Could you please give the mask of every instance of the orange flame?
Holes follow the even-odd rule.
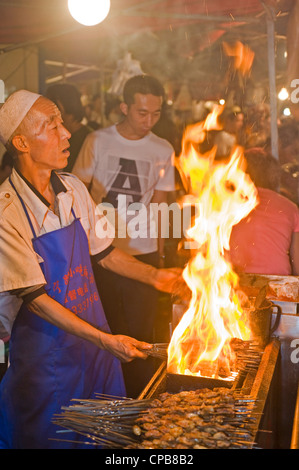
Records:
[[[193,226],[188,229],[188,236],[197,243],[196,256],[190,260],[183,273],[184,278],[192,293],[189,307],[173,333],[168,350],[168,372],[189,375],[207,375],[211,377],[219,376],[219,369],[230,369],[232,352],[229,343],[232,338],[249,339],[250,331],[242,320],[242,310],[236,292],[238,278],[225,258],[225,250],[229,250],[229,243],[232,227],[249,214],[257,203],[257,191],[249,177],[243,170],[244,160],[241,148],[236,147],[228,163],[215,164],[213,157],[214,151],[201,156],[196,149],[196,144],[202,141],[205,129],[215,117],[209,116],[206,121],[192,126],[185,131],[182,153],[179,158],[179,167],[189,184],[189,188],[196,203],[197,214]],[[220,112],[218,107],[216,114]]]
[[[244,76],[249,74],[252,66],[255,54],[248,46],[243,45],[241,41],[236,41],[234,45],[231,45],[226,42],[223,42],[223,47],[225,52],[227,56],[233,58],[233,65],[235,70],[237,70]]]
[[[176,165],[179,172],[186,191],[196,196],[201,193],[201,187],[203,179],[203,176],[206,172],[212,160],[213,162],[216,152],[216,146],[205,158],[201,159],[198,158],[198,145],[202,143],[206,136],[206,131],[212,130],[221,130],[222,126],[218,123],[217,118],[224,111],[224,106],[220,105],[216,105],[214,109],[208,115],[204,121],[191,125],[187,126],[184,132],[182,142],[182,149],[180,158]],[[188,155],[188,158],[183,157]]]

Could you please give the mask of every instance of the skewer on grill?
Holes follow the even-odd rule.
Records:
[[[253,426],[256,418],[254,408],[256,403],[253,397],[240,395],[227,389],[203,389],[193,392],[183,392],[173,395],[166,392],[155,399],[140,400],[126,399],[110,399],[102,394],[99,399],[85,400],[73,400],[74,404],[68,407],[63,407],[63,414],[54,417],[54,423],[66,429],[59,434],[72,431],[90,440],[91,445],[99,445],[110,448],[145,448],[149,445],[153,448],[180,448],[184,447],[199,448],[203,447],[212,448],[232,448],[249,447],[253,445]],[[169,424],[166,428],[166,436],[162,434],[162,422],[169,419]],[[168,430],[177,428],[177,438]],[[178,400],[178,406],[171,406],[171,400]],[[219,398],[219,402],[212,405],[208,402]],[[140,429],[139,437],[133,434],[134,430],[137,435]],[[197,420],[196,426],[191,417]],[[196,398],[198,402],[195,407]]]
[[[235,381],[240,377],[258,369],[263,353],[259,348],[259,346],[251,341],[245,341],[235,338],[231,340],[231,346],[236,356],[234,367],[234,370],[223,370],[222,368],[216,369],[214,378],[219,378],[219,379],[231,377],[231,381]],[[162,360],[167,361],[168,355],[167,356],[168,343],[155,343],[150,350],[145,351],[148,356],[155,357]],[[210,377],[211,375],[210,371],[205,369],[201,363],[200,375]]]
[[[151,356],[165,360],[167,360],[168,355],[167,354],[168,343],[157,343],[153,344],[151,349],[144,350],[144,351],[147,355]]]
[[[99,395],[99,399],[84,400],[76,399],[72,400],[74,404],[67,407],[62,407],[63,412],[59,415],[53,416],[53,422],[58,426],[65,428],[65,430],[59,430],[58,433],[70,432],[74,432],[89,439],[92,445],[99,445],[117,448],[134,443],[136,442],[132,436],[132,427],[136,417],[140,416],[144,410],[148,408],[150,400],[137,400],[113,397],[114,399],[110,400],[111,396]],[[65,439],[56,439],[62,441]]]
[[[136,444],[136,437],[133,433],[133,428],[138,422],[138,426],[154,413],[159,421],[167,411],[167,400],[170,396],[169,410],[172,414],[178,413],[181,417],[195,410],[199,420],[207,421],[203,427],[198,426],[198,438],[194,444],[191,438],[186,439],[182,437],[180,442],[172,442],[168,445],[210,447],[230,447],[235,448],[253,446],[251,433],[257,418],[257,414],[254,409],[256,402],[252,397],[241,395],[237,389],[233,391],[224,388],[215,390],[203,389],[196,392],[182,392],[176,395],[166,393],[161,395],[161,400],[153,399],[135,400],[129,398],[98,394],[95,399],[74,399],[73,404],[68,407],[62,407],[63,414],[54,417],[53,422],[65,430],[59,432],[75,432],[89,439],[92,445],[117,448],[123,447],[134,448],[141,444]],[[236,353],[238,373],[242,374],[258,367],[263,353],[253,343],[233,339],[231,345]],[[219,426],[223,431],[222,425],[228,425],[233,428],[222,441],[213,437],[204,438],[204,428]],[[167,360],[168,343],[155,343],[150,350],[146,350],[147,354]],[[150,443],[160,449],[159,439],[154,439]],[[181,400],[182,403],[174,404],[170,402],[174,400]],[[141,430],[140,435],[145,433]]]

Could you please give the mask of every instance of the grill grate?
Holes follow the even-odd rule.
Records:
[[[168,390],[170,377],[166,369],[166,361],[162,364],[138,398],[134,400],[103,396],[99,396],[93,400],[74,400],[74,404],[69,407],[64,407],[61,414],[53,418],[54,423],[64,429],[59,431],[57,440],[61,440],[61,433],[75,432],[86,438],[86,444],[102,446],[106,448],[155,448],[160,449],[183,448],[252,448],[257,441],[256,437],[259,430],[260,422],[271,383],[279,351],[279,342],[274,338],[261,354],[259,364],[249,368],[244,367],[232,383],[230,388],[222,386],[225,381],[217,381],[203,377],[179,376],[183,380],[190,380],[189,391],[187,383],[174,385],[183,391]],[[167,424],[167,413],[170,420],[164,429],[174,429],[173,433],[178,433],[177,439],[169,432],[167,437],[161,435],[161,423]],[[170,401],[186,396],[193,397],[198,403],[193,400],[174,404]],[[171,378],[173,387],[178,376],[173,375]],[[151,424],[145,419],[149,414],[152,420]],[[170,400],[168,409],[164,406],[166,400]],[[161,408],[161,396],[164,396],[164,404]],[[191,418],[198,421],[195,428]],[[189,423],[184,419],[187,414],[190,418]],[[176,415],[176,423],[170,419]],[[157,422],[152,422],[155,414]]]

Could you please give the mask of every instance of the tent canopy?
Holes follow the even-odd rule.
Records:
[[[111,0],[111,8],[109,16],[101,25],[91,28],[91,35],[95,37],[109,36],[115,34],[128,34],[146,29],[159,30],[179,27],[183,25],[209,21],[223,23],[227,23],[226,27],[243,19],[245,22],[256,19],[265,10],[260,0],[245,0],[241,2],[237,0],[152,0],[145,1],[135,0]],[[13,44],[39,40],[44,37],[57,35],[81,29],[75,21],[71,18],[67,8],[67,0],[53,0],[49,1],[41,0],[5,0],[0,0],[1,15],[0,24],[0,44]],[[273,4],[276,9],[281,7],[288,9],[291,2],[268,0],[267,4]]]
[[[227,68],[227,59],[223,53],[222,42],[239,40],[249,45],[255,54],[253,72],[255,81],[266,81],[268,76],[267,65],[267,35],[266,20],[268,8],[274,13],[277,38],[277,80],[286,68],[285,52],[287,24],[290,11],[296,0],[197,0],[111,0],[111,10],[105,21],[99,25],[91,27],[82,26],[72,19],[67,8],[67,0],[0,0],[0,52],[5,53],[21,47],[39,46],[41,59],[47,63],[93,65],[95,77],[100,68],[113,72],[119,60],[123,58],[126,52],[130,52],[133,58],[140,62],[144,72],[154,74],[163,81],[175,78],[179,84],[188,80],[194,90],[209,89],[206,96],[215,94],[215,90],[223,85],[223,76]],[[48,64],[45,74],[45,79],[57,74],[57,67]],[[93,72],[88,68],[89,76]]]

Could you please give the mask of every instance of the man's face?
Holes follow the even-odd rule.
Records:
[[[137,139],[142,138],[147,135],[158,121],[160,117],[161,113],[162,101],[163,101],[162,97],[158,97],[150,94],[144,95],[136,92],[135,96],[135,100],[133,104],[129,106],[123,105],[122,111],[126,116],[126,121],[130,128],[130,129]]]
[[[242,113],[238,113],[232,118],[234,119],[229,120],[226,129],[230,132],[234,134],[236,134],[242,129],[244,122],[244,116]]]
[[[68,139],[72,136],[63,125],[60,112],[54,103],[44,97],[40,97],[36,102],[30,111],[33,122],[30,133],[27,137],[30,148],[30,154],[32,161],[36,168],[45,169],[62,169],[66,166],[69,155],[68,149],[69,145]]]

